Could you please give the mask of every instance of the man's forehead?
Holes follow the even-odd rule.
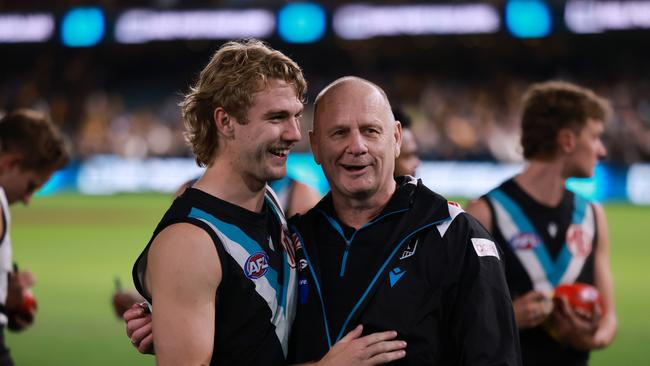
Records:
[[[390,119],[389,108],[380,96],[367,94],[365,95],[347,95],[341,94],[325,101],[319,107],[314,117],[320,124],[322,120],[328,124],[359,122],[364,121],[368,123],[383,123]]]
[[[252,107],[262,107],[266,110],[289,111],[299,110],[299,111],[303,109],[303,105],[294,86],[283,81],[279,81],[278,83],[268,83],[265,88],[254,93],[252,100]]]

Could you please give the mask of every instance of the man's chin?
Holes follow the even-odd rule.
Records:
[[[286,168],[282,168],[284,169],[273,169],[267,172],[267,181],[272,181],[281,179],[285,177],[286,175]]]

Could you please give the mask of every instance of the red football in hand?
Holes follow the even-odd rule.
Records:
[[[593,286],[583,283],[575,283],[571,284],[563,284],[555,287],[554,298],[566,298],[572,309],[580,313],[588,315],[592,314],[597,303],[603,310],[603,300],[598,290]]]
[[[35,298],[30,290],[25,290],[23,293],[23,301],[20,308],[20,312],[24,314],[29,314],[31,315],[36,311],[37,307],[37,303]]]

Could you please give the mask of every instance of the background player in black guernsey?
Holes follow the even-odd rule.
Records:
[[[565,188],[566,180],[571,177],[592,177],[597,160],[605,156],[606,151],[601,140],[609,110],[608,103],[589,90],[566,82],[553,81],[532,85],[524,96],[523,103],[521,144],[528,163],[523,172],[469,205],[467,211],[478,219],[493,234],[505,253],[507,279],[513,300],[514,308],[520,335],[524,365],[587,365],[589,350],[603,348],[612,342],[617,326],[614,304],[613,284],[609,261],[609,246],[606,219],[602,206],[590,202]],[[550,299],[555,286],[576,281],[592,284],[599,290],[604,302],[604,308],[597,306],[592,315],[576,313],[564,300],[556,300],[554,309]]]

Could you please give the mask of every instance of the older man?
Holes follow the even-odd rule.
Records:
[[[319,94],[315,102],[314,125],[310,140],[315,159],[322,166],[332,191],[315,207],[303,216],[296,217],[291,224],[302,244],[299,250],[299,308],[292,335],[292,356],[298,362],[320,357],[347,332],[361,323],[367,332],[396,329],[399,337],[407,342],[406,357],[397,363],[412,365],[519,365],[520,360],[517,330],[504,273],[502,255],[486,231],[455,204],[432,192],[419,181],[409,177],[397,180],[393,178],[395,159],[400,152],[401,126],[395,120],[385,93],[374,83],[355,77],[345,77],[332,83]]]

